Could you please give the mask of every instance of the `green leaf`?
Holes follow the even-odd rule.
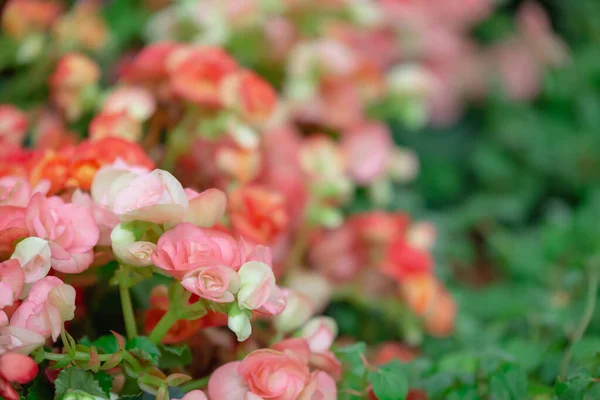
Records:
[[[148,359],[155,365],[157,365],[160,358],[161,354],[159,350],[147,337],[139,336],[128,341],[126,345],[126,350],[130,350],[132,353],[140,356],[144,359]]]
[[[558,382],[555,387],[555,393],[559,400],[580,400],[584,398],[584,394],[591,382],[590,378],[582,377],[577,377],[563,382]]]
[[[167,346],[160,344],[158,348],[160,352],[159,367],[162,369],[167,369],[175,367],[184,366],[191,364],[192,360],[192,353],[187,345],[175,346]]]
[[[347,400],[360,398],[360,396],[353,395],[347,392],[349,391],[358,392],[363,392],[366,387],[365,374],[366,376],[366,368],[363,362],[363,358],[366,347],[364,343],[358,343],[338,349],[335,352],[336,357],[341,361],[343,371],[342,378],[338,386],[340,395],[340,400]]]
[[[93,341],[92,345],[98,349],[103,351],[108,354],[117,352],[119,350],[118,347],[117,341],[114,335],[106,335],[99,338]]]
[[[99,371],[99,372],[95,374],[95,378],[96,378],[100,386],[106,395],[110,398],[110,391],[112,390],[113,386],[113,376],[109,375],[104,371]]]
[[[368,377],[369,382],[372,384],[373,391],[379,400],[404,400],[407,395],[409,387],[408,381],[405,373],[404,366],[398,361],[394,361],[379,368],[379,370],[374,372],[369,372]]]
[[[49,383],[45,377],[45,374],[41,373],[35,378],[32,384],[29,388],[27,392],[27,400],[42,400],[51,399],[54,397],[52,388]]]
[[[97,396],[101,398],[107,398],[106,394],[100,386],[99,382],[94,377],[94,375],[79,368],[71,367],[71,368],[62,369],[54,383],[56,391],[55,396],[56,399],[61,399],[66,394],[72,391],[79,390],[94,396]]]
[[[501,367],[500,371],[491,377],[490,384],[490,393],[494,400],[519,400],[527,397],[527,378],[523,369],[516,365],[507,364]]]

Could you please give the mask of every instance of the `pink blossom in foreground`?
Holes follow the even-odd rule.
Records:
[[[11,385],[13,383],[24,384],[28,383],[34,379],[38,372],[38,367],[36,362],[28,356],[17,353],[10,352],[0,355],[0,397],[4,398],[7,400],[18,400],[21,398],[19,395]]]
[[[52,257],[51,259],[52,267],[61,272],[68,273],[75,273],[85,271],[93,261],[93,247],[98,243],[99,235],[99,229],[89,209],[72,204],[66,203],[60,198],[55,196],[48,198],[37,192],[32,196],[26,211],[26,224],[30,235],[44,239],[49,242]]]
[[[0,263],[0,309],[13,305],[14,301],[17,300],[23,289],[25,278],[21,265],[18,260],[11,259]]]
[[[230,235],[217,230],[200,228],[188,223],[182,223],[163,234],[158,241],[156,252],[151,256],[155,265],[180,279],[187,273],[200,267],[219,266],[225,266],[237,270],[241,265],[241,256],[238,242]]]
[[[74,317],[75,303],[75,291],[73,287],[63,283],[63,281],[55,277],[45,277],[34,284],[31,289],[27,298],[16,310],[13,314],[10,320],[10,325],[15,327],[27,329],[44,337],[51,337],[55,342],[63,328],[64,322],[70,320]]]

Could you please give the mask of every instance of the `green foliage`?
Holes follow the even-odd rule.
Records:
[[[192,361],[192,353],[187,345],[173,346],[169,346],[160,344],[158,348],[160,352],[159,367],[162,369],[166,369],[175,367],[180,366],[185,366],[189,365]]]
[[[161,357],[161,353],[157,347],[146,337],[137,337],[128,341],[126,345],[126,349],[136,356],[142,359],[150,362],[154,365],[158,365],[159,359]]]
[[[368,374],[368,379],[372,386],[373,391],[379,400],[401,400],[405,399],[408,392],[409,386],[407,378],[405,375],[405,369],[403,365],[397,361],[395,361],[380,367],[375,371],[370,371]]]
[[[93,374],[77,367],[70,367],[62,370],[55,381],[55,399],[61,399],[70,392],[78,391],[102,398],[108,398],[105,392],[98,381]]]

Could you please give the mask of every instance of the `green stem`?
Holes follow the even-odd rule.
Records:
[[[207,376],[202,378],[190,381],[180,386],[180,389],[184,392],[188,392],[193,390],[202,389],[206,387],[211,376]]]
[[[148,336],[149,340],[155,344],[160,344],[163,338],[169,330],[178,320],[178,314],[171,307],[163,316]]]
[[[129,290],[129,269],[121,264],[121,269],[118,282],[119,282],[119,289],[121,301],[122,311],[124,319],[126,331],[128,339],[131,339],[138,336],[137,329],[133,307]]]
[[[578,326],[571,339],[571,342],[568,349],[565,354],[561,364],[561,372],[559,378],[561,381],[565,379],[567,375],[572,356],[573,350],[578,341],[582,338],[586,330],[592,319],[595,309],[597,297],[598,285],[598,270],[594,262],[593,264],[589,266],[589,272],[587,293],[586,302],[582,318]]]
[[[54,353],[48,352],[44,352],[44,359],[52,361],[59,361],[67,357],[71,358],[76,361],[90,361],[90,354],[82,352],[76,352],[75,355]],[[112,354],[101,354],[98,356],[100,361],[105,361],[109,360]]]

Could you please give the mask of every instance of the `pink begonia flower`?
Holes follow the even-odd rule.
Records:
[[[0,144],[20,145],[23,140],[28,127],[28,122],[27,117],[24,112],[11,105],[3,104],[0,107]]]
[[[306,364],[310,361],[311,352],[308,343],[305,339],[301,338],[291,338],[280,341],[272,346],[271,345],[271,349],[287,354],[296,358]]]
[[[332,285],[324,275],[314,271],[299,270],[297,271],[290,271],[286,276],[286,286],[310,298],[314,308],[315,313],[321,313],[329,303],[333,292]]]
[[[0,179],[0,206],[9,206],[26,207],[33,193],[39,192],[46,194],[50,187],[49,182],[45,180],[33,189],[31,187],[28,181],[20,177],[7,176]]]
[[[0,309],[13,305],[14,301],[19,297],[23,288],[25,280],[25,276],[18,260],[11,259],[0,263]]]
[[[311,380],[296,400],[311,400],[315,399],[324,400],[337,400],[337,388],[335,380],[330,375],[323,371],[314,371],[311,376]]]
[[[25,384],[33,380],[36,376],[38,372],[38,367],[36,362],[28,356],[17,353],[10,352],[0,356],[0,398],[8,400],[19,400],[21,397],[12,385],[14,383]]]
[[[152,260],[156,266],[168,272],[179,280],[187,273],[197,268],[208,266],[226,266],[237,270],[241,264],[241,255],[237,241],[226,233],[210,229],[199,228],[189,223],[181,223],[174,228],[164,233],[158,241],[156,251],[152,256]]]
[[[227,207],[227,197],[221,190],[215,189],[208,189],[200,193],[186,187],[185,192],[189,202],[189,208],[183,219],[183,222],[188,222],[200,227],[209,228],[216,224],[220,218],[224,215]]]
[[[121,261],[129,266],[140,267],[148,266],[152,265],[152,256],[156,250],[156,244],[146,241],[136,241],[136,242],[125,244],[118,244],[113,242],[112,247],[115,256]]]
[[[16,246],[11,258],[18,260],[23,270],[25,278],[25,283],[32,284],[46,276],[50,270],[51,266],[51,252],[48,240],[37,237],[29,237],[20,241]]]
[[[271,266],[259,261],[250,261],[241,266],[238,272],[240,279],[240,288],[237,294],[238,303],[241,309],[254,310],[264,314],[276,315],[282,312],[286,305],[285,298],[281,289],[277,287]]]
[[[320,370],[325,372],[337,379],[341,377],[342,369],[342,364],[330,350],[322,353],[318,353],[312,352],[306,339],[302,338],[290,338],[279,342],[271,346],[272,349],[286,353],[292,354],[296,357],[298,357],[308,364],[311,368]]]
[[[37,348],[43,345],[45,341],[45,337],[28,329],[10,325],[0,326],[0,354],[3,354],[9,351],[16,352],[23,354],[29,354]]]
[[[29,382],[34,379],[38,372],[38,367],[36,362],[29,357],[18,353],[10,352],[0,356],[0,377],[2,377],[10,382],[14,382],[24,384]]]
[[[110,236],[112,229],[119,224],[119,217],[111,211],[94,202],[90,195],[78,189],[72,194],[71,203],[81,207],[84,207],[90,210],[99,229],[99,233],[98,246],[107,246],[111,245]]]
[[[140,87],[120,87],[109,94],[103,103],[102,112],[110,114],[119,113],[124,111],[133,118],[139,121],[145,121],[156,111],[156,101],[151,92],[144,88]]]
[[[329,317],[315,317],[304,326],[302,330],[302,337],[307,340],[310,348],[313,353],[322,353],[328,351],[333,343],[337,335],[338,329],[336,321]]]
[[[349,168],[349,172],[356,182],[360,184],[367,184],[382,176],[386,171],[394,144],[393,143],[389,130],[385,125],[376,123],[363,123],[345,132],[342,141],[342,147],[347,157]]]
[[[178,400],[208,400],[207,396],[200,390],[194,390],[189,392],[182,398]]]
[[[235,300],[234,294],[240,289],[240,278],[234,269],[224,266],[207,266],[196,269],[185,274],[181,281],[182,286],[187,290],[205,299],[219,303],[229,303]]]
[[[129,167],[124,162],[118,162],[113,165],[101,168],[94,178],[91,189],[92,197],[95,201],[119,216],[121,221],[128,221],[139,220],[157,223],[166,223],[175,224],[179,222],[190,222],[203,227],[209,227],[213,225],[223,216],[226,206],[226,197],[224,193],[213,188],[201,193],[197,193],[190,189],[184,190],[180,182],[167,171],[157,169],[151,172]]]
[[[16,240],[29,236],[26,224],[25,209],[20,207],[10,206],[0,206],[0,257],[7,258],[12,254],[13,248]]]
[[[311,375],[307,365],[297,358],[281,352],[262,348],[251,353],[240,362],[234,362],[226,364],[215,371],[210,378],[208,389],[209,397],[215,399],[241,400],[256,399],[291,400],[298,399],[300,394],[311,380]]]
[[[47,337],[51,336],[54,341],[56,341],[63,327],[64,322],[70,320],[74,317],[75,303],[75,289],[71,286],[63,283],[63,281],[55,277],[45,277],[33,285],[26,300],[19,306],[13,314],[10,320],[10,325],[15,327],[26,328],[42,336]]]
[[[111,197],[109,207],[115,214],[119,215],[122,221],[128,221],[139,220],[158,223],[162,223],[173,220],[178,221],[182,219],[189,206],[189,202],[182,186],[172,174],[163,170],[155,170],[150,173],[138,176],[132,176],[128,174],[125,178],[121,178],[111,186]]]
[[[32,196],[26,211],[26,224],[31,236],[35,236],[48,240],[52,256],[51,261],[53,268],[63,273],[77,273],[86,270],[93,261],[93,247],[97,244],[99,236],[99,230],[90,210],[80,206],[66,203],[58,197],[45,198],[41,193],[37,193]]]
[[[287,333],[294,331],[300,327],[313,315],[314,311],[313,304],[311,298],[299,292],[292,289],[282,289],[286,300],[286,306],[284,310],[273,319],[274,325],[277,331]]]

